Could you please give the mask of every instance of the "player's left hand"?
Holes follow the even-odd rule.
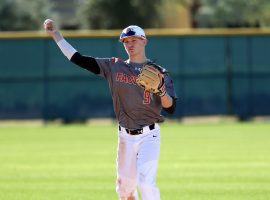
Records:
[[[162,97],[166,94],[166,90],[165,83],[164,74],[160,73],[159,75],[161,80],[160,84],[158,88],[159,91],[158,94],[161,98]]]
[[[156,94],[160,96],[164,96],[166,92],[165,88],[165,84],[164,77],[165,69],[152,62],[147,62],[143,67],[141,72],[138,77],[137,82],[137,84],[145,89],[145,91],[148,91],[152,93]]]

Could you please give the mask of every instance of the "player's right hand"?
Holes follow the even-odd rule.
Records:
[[[53,35],[57,30],[55,26],[55,25],[54,21],[50,19],[47,19],[45,20],[43,25],[45,30],[49,35]]]

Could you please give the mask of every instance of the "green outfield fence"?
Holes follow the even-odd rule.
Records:
[[[177,94],[179,98],[176,112],[173,117],[180,118],[184,116],[205,115],[235,115],[243,119],[258,115],[270,115],[270,30],[260,29],[236,29],[230,30],[224,29],[200,30],[152,30],[146,30],[149,40],[147,51],[148,57],[154,60],[169,70],[173,78]],[[70,63],[61,53],[55,43],[42,32],[24,32],[16,33],[6,32],[0,34],[0,53],[1,57],[0,70],[0,119],[32,119],[39,118],[47,120],[61,118],[66,121],[81,120],[89,118],[114,117],[111,98],[106,81],[83,70]],[[118,41],[119,30],[113,31],[97,31],[63,32],[68,41],[83,54],[99,57],[117,57],[126,58],[123,47]]]

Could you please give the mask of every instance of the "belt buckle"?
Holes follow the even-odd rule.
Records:
[[[136,130],[136,134],[134,135],[139,135],[143,133],[143,129],[139,129],[141,130]]]
[[[126,129],[126,132],[131,135],[138,135],[143,133],[143,132],[142,128],[141,130],[132,130]]]

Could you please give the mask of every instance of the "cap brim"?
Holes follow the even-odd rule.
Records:
[[[147,38],[143,36],[131,35],[133,36],[129,36],[121,37],[123,38],[119,39],[119,42],[123,42],[125,40],[123,39],[134,37],[142,39],[146,39]]]

